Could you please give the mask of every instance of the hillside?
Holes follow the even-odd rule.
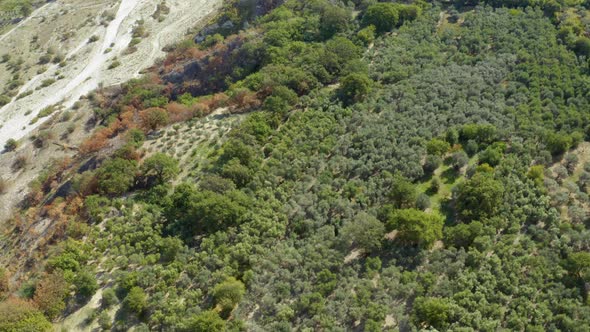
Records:
[[[186,39],[168,47],[164,56],[136,77],[132,58],[121,57],[119,66],[134,75],[117,80],[99,65],[93,73],[106,79],[104,86],[92,81],[82,90],[66,90],[66,110],[79,98],[75,91],[92,92],[67,111],[56,107],[38,129],[31,128],[31,139],[9,142],[0,158],[0,169],[5,170],[2,197],[19,204],[10,209],[0,242],[3,252],[0,268],[0,331],[91,330],[137,331],[590,331],[590,75],[589,3],[491,1],[487,2],[295,1],[226,1],[205,25],[193,17],[179,23],[163,21],[163,27],[198,25]],[[40,166],[30,155],[55,157],[48,166]],[[52,101],[39,95],[38,103]]]

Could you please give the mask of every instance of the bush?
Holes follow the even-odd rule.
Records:
[[[18,156],[17,156],[12,165],[12,169],[13,171],[17,171],[22,169],[28,164],[29,160],[29,158],[25,155],[20,155]]]
[[[33,300],[39,309],[44,312],[46,316],[50,319],[57,317],[65,308],[65,303],[64,301],[66,297],[68,289],[68,284],[60,273],[52,273],[45,276],[36,287]]]
[[[143,289],[136,287],[132,287],[123,302],[124,307],[131,312],[140,315],[147,306],[147,297]]]
[[[18,147],[18,142],[14,139],[10,138],[12,139],[7,140],[7,141],[4,146],[5,150],[8,151],[13,151],[17,149]]]
[[[106,331],[111,329],[112,327],[112,320],[110,316],[107,311],[102,311],[98,317],[98,323],[101,328]]]
[[[363,16],[363,24],[366,26],[375,26],[377,33],[382,33],[390,31],[399,24],[399,14],[398,5],[393,3],[377,3],[369,6]]]
[[[110,307],[118,302],[118,300],[115,291],[111,288],[105,288],[102,294],[102,298],[101,305],[104,309]]]
[[[240,301],[245,293],[245,288],[244,284],[240,281],[232,277],[231,277],[223,282],[215,286],[213,290],[213,296],[216,303],[224,314],[229,314]]]
[[[169,118],[168,113],[164,109],[153,107],[140,112],[140,117],[142,121],[145,128],[151,130],[155,130],[167,124],[168,124]]]
[[[221,332],[225,331],[225,327],[226,323],[215,311],[209,310],[200,313],[188,319],[185,325],[188,326],[184,329],[181,330],[184,332]]]
[[[33,332],[42,331],[50,331],[52,327],[51,324],[40,311],[36,309],[32,303],[14,298],[0,303],[0,331],[14,332],[23,331],[29,331]]]
[[[446,299],[432,298],[426,298],[420,297],[415,299],[412,318],[417,326],[423,326],[430,327],[441,330],[448,326],[448,321],[450,314],[450,306]]]
[[[7,104],[11,101],[11,98],[10,97],[5,95],[1,95],[0,98],[0,107],[1,107]]]
[[[73,282],[76,288],[77,293],[84,298],[89,298],[95,293],[98,288],[98,286],[95,275],[85,270],[81,270],[83,271],[78,272]]]

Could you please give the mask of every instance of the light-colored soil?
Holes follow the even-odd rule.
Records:
[[[41,121],[34,124],[28,124],[43,108],[61,102],[66,108],[72,106],[79,98],[101,85],[107,86],[120,83],[138,76],[141,70],[150,66],[160,57],[164,56],[163,47],[178,40],[203,19],[218,9],[222,0],[169,0],[165,2],[171,11],[160,20],[156,20],[152,16],[161,0],[123,0],[119,2],[111,0],[98,1],[91,4],[81,0],[63,0],[50,3],[34,12],[28,20],[7,35],[1,36],[5,39],[0,45],[0,54],[10,53],[13,59],[21,56],[25,61],[21,75],[24,85],[19,89],[19,94],[32,91],[31,95],[18,99],[14,98],[10,103],[0,109],[0,146],[9,138],[19,139],[39,125]],[[35,64],[48,47],[57,45],[58,53],[66,55],[65,66],[61,68],[55,64],[44,65],[48,69],[40,74],[36,74],[40,66]],[[132,30],[138,20],[143,20],[146,34],[136,46],[136,52],[128,52],[128,46],[132,38]],[[102,12],[114,14],[114,19],[109,22],[106,28],[100,24]],[[7,70],[5,64],[0,66],[0,75],[4,84],[13,76]],[[56,79],[55,83],[39,89],[41,82],[48,79]],[[61,33],[72,32],[73,36],[64,42],[60,41]],[[121,63],[119,67],[108,69],[115,59]],[[98,40],[92,43],[87,42],[91,36],[97,36]],[[31,42],[33,36],[38,36],[37,44]]]

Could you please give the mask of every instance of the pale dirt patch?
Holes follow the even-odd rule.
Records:
[[[353,249],[344,259],[344,263],[348,264],[349,263],[359,258],[363,252],[361,249]]]
[[[400,232],[397,230],[393,230],[393,231],[386,234],[385,233],[385,238],[388,240],[393,241],[398,236],[396,235]]]
[[[383,326],[385,328],[389,327],[393,327],[397,325],[397,322],[394,316],[392,315],[386,315],[385,320],[385,322]]]

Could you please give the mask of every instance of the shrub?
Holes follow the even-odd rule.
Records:
[[[8,151],[12,151],[16,150],[18,146],[18,142],[14,139],[10,138],[12,139],[8,139],[4,146],[5,150]]]
[[[68,285],[63,276],[56,272],[47,275],[40,281],[35,290],[33,300],[39,309],[44,312],[46,316],[50,319],[57,317],[65,308],[65,302],[64,302],[68,289]]]
[[[230,277],[223,282],[215,286],[213,290],[213,296],[217,304],[221,309],[223,313],[227,314],[240,302],[242,298],[245,293],[245,288],[244,284],[240,281],[232,277]]]
[[[13,171],[17,171],[22,169],[28,164],[29,160],[29,159],[26,155],[22,155],[22,154],[18,156],[17,156],[14,161],[12,165],[12,169]]]
[[[439,330],[443,330],[448,325],[448,321],[450,314],[450,306],[446,299],[432,298],[426,298],[420,297],[415,299],[412,318],[417,326],[421,326],[432,327]]]
[[[1,96],[0,97],[0,107],[1,107],[7,104],[11,101],[11,98],[9,96],[3,95]]]
[[[115,292],[112,288],[108,288],[103,290],[102,296],[101,307],[106,308],[110,307],[118,302],[118,300]]]
[[[106,330],[110,330],[112,327],[112,320],[110,316],[107,311],[103,311],[99,314],[98,319],[98,323],[101,328],[106,331]]]
[[[132,287],[123,302],[124,307],[128,310],[132,312],[137,314],[141,314],[147,305],[147,297],[143,289],[136,287]]]
[[[225,331],[225,327],[226,323],[215,311],[209,310],[200,313],[189,318],[186,323],[186,328],[181,331],[185,332],[220,332]]]
[[[50,331],[52,327],[51,323],[47,319],[40,311],[36,309],[32,303],[22,300],[13,298],[0,303],[0,331]]]
[[[167,124],[168,124],[169,118],[168,113],[163,108],[152,107],[140,112],[140,117],[145,128],[151,130],[155,130]]]
[[[393,3],[377,3],[369,6],[363,16],[363,24],[366,26],[375,26],[377,32],[382,33],[390,31],[399,24],[399,14],[398,5]]]

